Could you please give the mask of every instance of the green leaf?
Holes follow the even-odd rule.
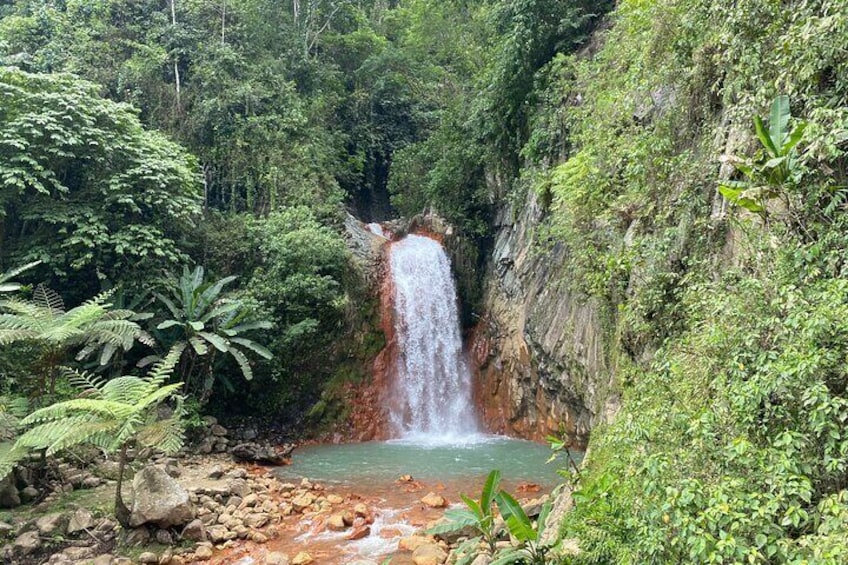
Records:
[[[777,149],[765,128],[764,124],[759,116],[755,116],[753,120],[754,122],[756,132],[759,139],[770,155],[775,156],[779,155],[778,149]]]
[[[519,504],[514,498],[502,489],[495,497],[497,504],[506,523],[511,535],[521,542],[535,541],[537,538],[537,532],[533,529],[531,521]]]
[[[238,337],[233,337],[229,339],[234,343],[238,344],[253,351],[268,361],[273,358],[273,353],[268,349],[254,341]]]
[[[500,470],[492,470],[487,477],[481,495],[480,506],[487,515],[491,513],[491,506],[500,482],[501,474]]]
[[[224,338],[213,333],[201,331],[198,335],[213,345],[217,349],[221,352],[225,353],[230,350],[229,342]]]
[[[778,149],[784,145],[787,134],[788,123],[791,116],[789,98],[787,95],[779,95],[772,101],[769,128],[769,138],[771,139],[774,150],[774,155],[779,155]]]

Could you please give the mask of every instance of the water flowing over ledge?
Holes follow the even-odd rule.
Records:
[[[464,357],[454,283],[448,258],[442,246],[431,238],[419,235],[409,235],[391,246],[389,263],[392,288],[393,317],[397,352],[389,419],[395,435],[421,443],[436,442],[446,443],[467,442],[479,436],[479,427],[472,402],[471,373]]]

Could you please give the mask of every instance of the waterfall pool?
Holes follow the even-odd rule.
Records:
[[[569,465],[564,453],[555,462],[547,463],[552,451],[545,445],[528,441],[486,434],[452,435],[412,434],[401,439],[347,444],[326,444],[303,446],[294,451],[291,465],[277,468],[275,472],[280,479],[291,483],[307,479],[343,496],[348,507],[362,501],[374,512],[374,520],[366,537],[355,540],[347,539],[347,532],[335,532],[324,529],[321,515],[290,522],[279,539],[268,545],[291,555],[305,549],[323,565],[340,565],[363,559],[379,562],[391,556],[393,565],[412,564],[411,554],[397,551],[399,540],[416,532],[441,516],[444,509],[426,507],[420,499],[432,491],[446,498],[450,505],[461,504],[460,493],[478,498],[486,477],[491,470],[498,469],[502,474],[501,486],[521,499],[530,499],[548,494],[562,479],[556,471]],[[573,453],[577,463],[582,457],[582,453]]]
[[[547,446],[528,441],[498,436],[480,434],[456,438],[451,437],[415,436],[381,442],[371,442],[331,445],[326,444],[301,447],[295,451],[291,465],[279,468],[277,472],[280,477],[290,479],[307,478],[324,482],[358,485],[365,484],[390,483],[404,475],[411,475],[414,479],[426,482],[457,483],[470,486],[482,481],[491,470],[499,468],[504,479],[510,483],[533,483],[549,489],[561,480],[556,470],[567,465],[564,455],[558,462],[546,464],[552,452]]]

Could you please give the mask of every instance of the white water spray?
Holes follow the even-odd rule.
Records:
[[[396,391],[398,406],[391,414],[391,424],[402,437],[450,441],[465,438],[478,432],[471,392],[471,374],[463,355],[455,288],[448,258],[440,244],[429,237],[410,235],[390,247],[390,266],[393,285],[394,327],[398,346]]]

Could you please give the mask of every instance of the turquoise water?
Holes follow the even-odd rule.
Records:
[[[411,475],[415,480],[432,481],[475,481],[484,477],[493,469],[499,469],[504,479],[513,482],[528,482],[550,487],[561,481],[555,470],[566,466],[567,461],[563,458],[553,463],[546,463],[552,453],[548,446],[527,441],[499,436],[475,435],[460,439],[423,437],[388,441],[333,445],[318,445],[299,448],[293,453],[292,464],[278,469],[279,476],[290,479],[305,477],[323,482],[355,485],[376,482],[391,482],[403,475]]]

